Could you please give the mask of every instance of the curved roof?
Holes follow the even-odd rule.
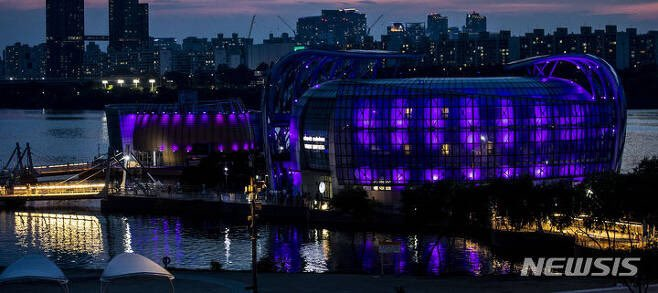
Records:
[[[173,280],[174,276],[169,272],[151,260],[141,255],[133,253],[123,253],[113,258],[109,263],[103,272],[100,278],[101,282],[110,282],[116,279],[142,276],[151,277],[161,277]]]
[[[8,266],[0,275],[0,283],[11,282],[17,282],[31,280],[40,280],[57,282],[62,285],[68,283],[68,280],[62,271],[51,261],[44,256],[40,255],[26,255]]]
[[[483,78],[417,78],[395,79],[355,80],[333,80],[312,88],[307,91],[304,96],[319,97],[335,97],[339,88],[347,86],[357,86],[390,87],[424,91],[430,91],[434,94],[445,93],[443,94],[482,96],[510,97],[555,98],[571,100],[584,100],[591,101],[591,95],[581,86],[571,81],[559,78],[507,77],[485,77]]]

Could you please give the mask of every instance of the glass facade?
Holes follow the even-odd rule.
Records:
[[[538,179],[561,178],[577,178],[603,171],[616,170],[619,131],[617,108],[608,100],[595,97],[586,89],[572,81],[555,77],[505,77],[501,78],[428,78],[330,81],[308,90],[293,110],[297,141],[291,141],[299,151],[298,166],[303,174],[304,170],[326,172],[337,180],[333,184],[366,186],[372,190],[389,190],[410,185],[433,182],[441,180],[476,181],[527,176]]]

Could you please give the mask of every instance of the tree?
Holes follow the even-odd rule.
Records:
[[[367,192],[363,189],[359,187],[347,187],[336,194],[331,198],[330,203],[331,207],[335,210],[350,214],[356,217],[365,218],[372,214],[375,206],[375,201],[369,198]]]

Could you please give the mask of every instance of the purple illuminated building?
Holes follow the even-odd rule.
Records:
[[[308,89],[292,106],[289,142],[292,155],[289,172],[297,175],[294,185],[298,193],[321,194],[325,198],[347,186],[361,186],[377,199],[393,205],[404,187],[445,180],[466,181],[482,181],[529,176],[538,180],[558,179],[577,180],[591,174],[619,170],[626,123],[625,96],[615,73],[606,61],[587,55],[565,55],[557,57],[541,57],[523,60],[509,65],[509,69],[526,68],[527,76],[472,78],[343,79],[328,81]]]
[[[187,164],[190,158],[202,156],[214,152],[229,152],[250,151],[259,145],[254,136],[254,127],[259,123],[254,123],[253,119],[260,116],[246,110],[241,101],[235,99],[205,103],[155,104],[137,104],[109,105],[106,109],[110,147],[114,151],[130,153],[143,164],[150,166],[181,166]]]

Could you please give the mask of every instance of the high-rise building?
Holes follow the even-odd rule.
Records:
[[[448,32],[448,18],[437,13],[427,15],[427,35],[431,41],[437,41],[443,38],[447,38]]]
[[[466,24],[464,28],[464,32],[471,33],[477,33],[484,32],[487,30],[486,17],[481,15],[474,11],[466,15]]]
[[[0,58],[0,80],[4,80],[5,78],[5,76],[4,71],[5,73],[4,67],[4,63],[5,65],[3,58]]]
[[[299,18],[297,24],[297,41],[305,45],[312,47],[324,48],[353,49],[363,48],[366,42],[367,30],[366,19],[366,15],[355,9],[340,9],[338,10],[322,10],[321,15],[317,16]]]
[[[148,4],[144,3],[138,3],[138,0],[109,0],[109,45],[108,49],[118,51],[125,49],[133,49],[141,47],[147,47],[149,42],[149,34],[148,15],[149,13]]]
[[[403,52],[406,53],[413,53],[422,54],[427,52],[428,44],[428,38],[426,32],[425,23],[420,22],[418,23],[405,23],[405,42]]]
[[[107,74],[107,54],[101,51],[100,46],[94,42],[89,42],[86,47],[84,55],[83,77],[86,79],[96,80],[102,77]]]
[[[394,23],[387,27],[387,34],[382,36],[383,49],[391,51],[397,51],[399,52],[403,50],[403,46],[405,42],[405,27],[403,23]]]
[[[250,45],[248,52],[248,58],[247,66],[251,69],[255,69],[262,64],[271,65],[277,62],[280,58],[293,51],[296,44],[294,40],[286,33],[282,33],[281,37],[276,37],[272,34],[269,34],[269,39],[265,39],[262,44]]]
[[[46,0],[46,77],[53,79],[80,79],[82,72],[83,59],[84,51],[84,0]]]
[[[224,34],[218,34],[216,38],[212,38],[211,42],[214,58],[214,66],[225,65],[234,68],[242,64],[247,65],[249,58],[249,48],[253,43],[253,38],[241,38],[237,33],[233,33],[230,37],[224,37]]]
[[[26,44],[16,43],[13,45],[7,46],[3,52],[4,66],[3,72],[4,71],[7,79],[16,80],[33,80],[42,79],[44,76],[44,71],[45,45],[42,44],[32,47]]]

